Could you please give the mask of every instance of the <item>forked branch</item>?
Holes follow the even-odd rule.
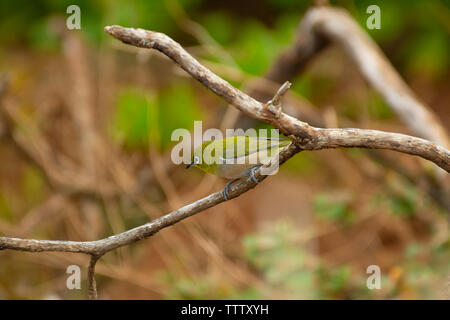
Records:
[[[118,26],[105,27],[105,31],[125,43],[144,48],[156,49],[171,59],[195,79],[202,83],[203,85],[252,118],[271,124],[284,134],[292,138],[297,145],[303,150],[316,150],[341,147],[357,147],[377,149],[387,149],[418,156],[431,161],[446,171],[450,173],[450,152],[445,148],[423,139],[401,134],[374,130],[352,129],[323,129],[314,127],[282,112],[273,112],[273,108],[268,108],[268,104],[261,103],[237,89],[202,65],[188,53],[176,42],[165,34],[141,29],[129,28]]]
[[[450,144],[445,128],[438,119],[421,100],[417,98],[377,45],[348,13],[345,9],[324,6],[309,9],[301,20],[294,42],[276,61],[266,75],[267,79],[275,82],[282,83],[293,78],[304,69],[307,64],[322,50],[330,44],[336,44],[350,56],[364,77],[371,85],[384,99],[391,108],[410,129],[421,137],[448,148]]]

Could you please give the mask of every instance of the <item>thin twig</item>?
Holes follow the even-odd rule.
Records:
[[[280,116],[281,112],[281,102],[282,98],[286,95],[292,84],[288,81],[286,81],[278,90],[275,94],[273,98],[267,103],[267,108],[274,116],[278,118]]]
[[[91,255],[90,261],[88,269],[88,284],[89,282],[88,291],[88,296],[89,300],[97,300],[98,298],[97,288],[95,276],[95,267],[98,260],[101,256],[102,255]]]
[[[292,84],[288,81],[286,81],[278,90],[275,94],[272,100],[271,100],[267,103],[270,104],[280,107],[281,107],[281,99],[283,98],[290,88]]]

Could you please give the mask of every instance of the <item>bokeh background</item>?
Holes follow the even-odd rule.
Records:
[[[0,1],[0,6],[0,73],[9,83],[0,105],[0,235],[45,239],[95,240],[132,228],[222,188],[226,182],[195,169],[187,170],[170,162],[171,132],[177,128],[193,129],[194,120],[203,120],[203,128],[265,127],[240,115],[157,52],[125,46],[102,31],[105,25],[116,24],[165,32],[217,74],[248,93],[292,41],[299,23],[312,1],[284,0],[221,1],[191,0],[119,1]],[[450,275],[449,206],[439,184],[430,183],[431,166],[414,157],[387,151],[376,153],[360,150],[330,150],[300,153],[283,166],[279,173],[243,196],[196,215],[145,240],[106,254],[96,266],[100,299],[269,299],[274,298],[297,299],[449,299]],[[365,28],[367,5],[376,4],[381,8],[381,30],[366,30],[420,99],[434,111],[448,130],[450,123],[450,8],[449,1],[361,1],[343,0],[330,3],[346,9]],[[340,49],[332,46],[317,56],[303,73],[294,80],[290,97],[302,111],[324,119],[329,126],[349,126],[410,133],[381,97],[367,84],[350,58]],[[87,297],[87,257],[78,254],[1,251],[0,256],[0,299],[83,299]],[[81,266],[83,274],[82,290],[66,289],[66,267],[73,264]],[[66,8],[73,3],[81,7],[81,31],[70,31],[65,28]],[[366,267],[378,264],[382,273],[381,290],[366,289]]]

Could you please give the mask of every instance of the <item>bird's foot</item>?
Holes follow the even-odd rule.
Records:
[[[236,179],[235,179],[227,183],[224,189],[223,188],[222,193],[223,195],[225,200],[227,201],[229,200],[228,197],[229,189],[233,183],[239,180],[239,178],[238,178]]]
[[[250,169],[250,175],[249,179],[253,181],[257,184],[260,182],[256,179],[256,178],[254,174],[255,171],[259,169],[262,165],[257,165],[259,166],[256,166]]]
[[[237,181],[241,179],[239,178],[237,178],[227,183],[222,192],[223,195],[225,200],[227,201],[229,200],[228,197],[229,190],[232,184]],[[254,174],[255,171],[259,169],[262,165],[258,165],[250,169],[250,174],[248,179],[251,180],[257,184],[259,183]]]

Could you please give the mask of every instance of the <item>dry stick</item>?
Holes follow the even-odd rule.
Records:
[[[388,104],[406,125],[414,132],[420,136],[448,148],[450,144],[445,129],[435,115],[429,110],[425,104],[418,99],[393,67],[377,45],[360,27],[356,21],[343,9],[325,7],[308,9],[299,26],[296,39],[290,48],[283,53],[268,72],[265,78],[280,83],[292,79],[302,71],[311,59],[329,43],[334,42],[344,49],[356,64],[362,74],[367,80],[383,97]]]
[[[97,289],[95,277],[95,267],[96,263],[101,256],[102,255],[91,255],[90,261],[88,269],[88,280],[89,286],[88,293],[88,297],[90,300],[94,300],[98,299]]]
[[[281,112],[271,112],[266,103],[261,103],[235,88],[202,65],[188,53],[176,42],[166,35],[161,33],[132,28],[126,28],[118,26],[105,27],[105,31],[127,44],[139,47],[155,49],[161,52],[177,63],[180,67],[206,87],[249,116],[272,125],[279,129],[282,133],[293,138],[302,150],[317,150],[329,148],[348,147],[359,147],[377,149],[387,149],[420,156],[433,162],[450,173],[450,152],[444,148],[426,140],[406,135],[375,130],[349,129],[324,129],[312,127],[308,124]]]
[[[172,225],[188,217],[217,205],[225,201],[222,192],[216,192],[150,222],[119,234],[100,240],[83,242],[71,241],[41,240],[0,237],[0,250],[8,249],[32,252],[54,251],[78,253],[83,253],[95,256],[100,256],[114,249],[137,242],[142,239],[148,238],[162,229]],[[230,199],[237,197],[256,186],[252,180],[246,180],[236,185],[231,187],[228,197]],[[279,161],[280,165],[302,150],[292,143],[288,148],[282,151],[279,155]],[[255,177],[260,181],[264,180],[266,176],[259,174],[260,169],[255,172]]]

